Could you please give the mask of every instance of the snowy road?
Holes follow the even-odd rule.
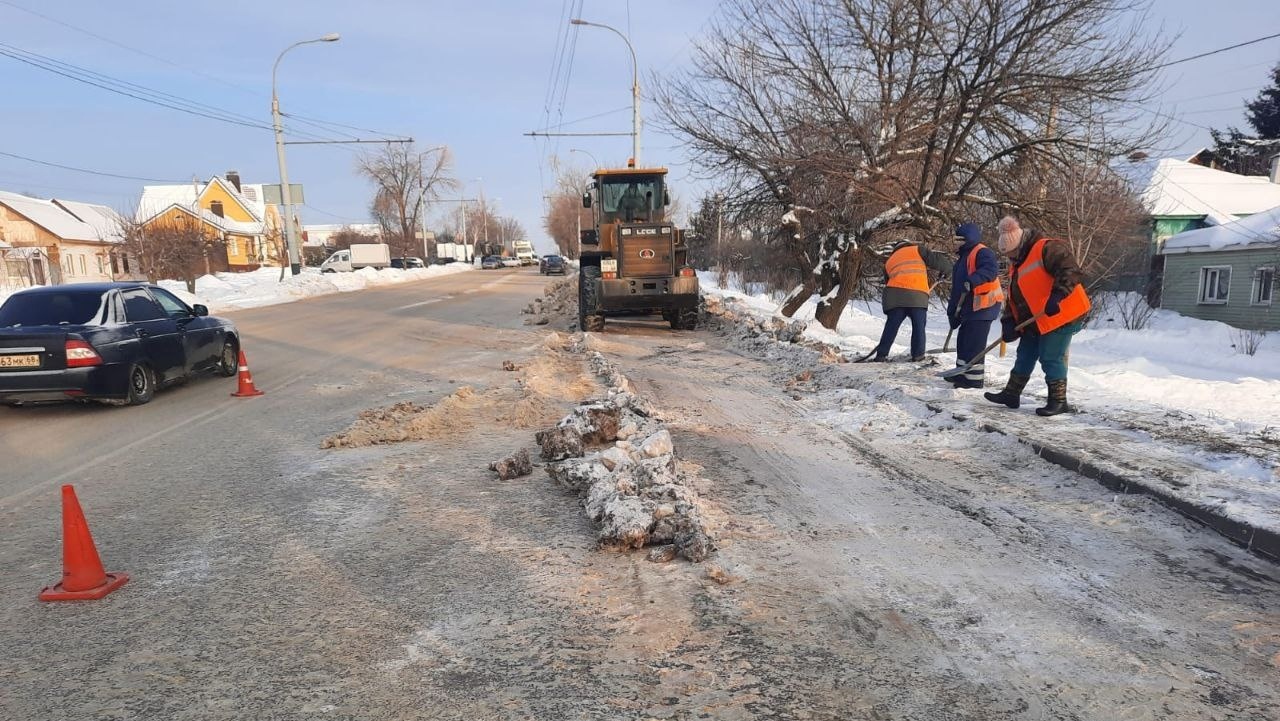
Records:
[[[545,329],[522,325],[518,310],[543,287],[536,273],[476,273],[238,313],[256,379],[269,395],[252,401],[228,400],[229,381],[206,379],[166,393],[141,409],[47,408],[0,412],[0,610],[0,719],[281,719],[1273,719],[1280,699],[1280,571],[1146,500],[1111,495],[1009,441],[948,419],[882,386],[842,382],[840,368],[798,354],[765,360],[712,331],[674,333],[644,321],[616,321],[590,342],[626,372],[671,424],[681,457],[699,465],[729,584],[713,582],[696,566],[596,550],[581,508],[542,473],[499,484],[483,466],[514,448],[533,446],[531,421],[554,417],[589,390],[579,361],[545,354]],[[128,586],[95,605],[40,605],[34,593],[58,574],[56,486],[75,481],[107,566],[134,574]],[[365,409],[403,401],[434,404],[464,384],[476,389],[426,441],[330,452],[318,445]],[[528,404],[535,378],[501,371],[505,360],[553,371],[538,382],[562,392]]]

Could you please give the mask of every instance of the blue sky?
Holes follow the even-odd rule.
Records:
[[[553,175],[550,154],[585,167],[585,156],[567,153],[570,147],[588,150],[604,163],[623,161],[629,153],[630,138],[577,138],[545,143],[521,135],[541,127],[566,0],[444,2],[437,0],[290,0],[199,3],[141,0],[120,3],[0,0],[0,42],[253,118],[269,119],[270,69],[277,53],[292,42],[338,31],[342,41],[292,50],[280,69],[280,94],[285,112],[414,137],[424,146],[448,144],[454,152],[457,178],[467,181],[467,196],[484,192],[500,212],[518,217],[538,244],[547,243],[541,227],[542,195]],[[185,115],[106,92],[0,57],[0,151],[113,173],[179,181],[238,169],[246,182],[279,182],[271,133]],[[1241,104],[1265,84],[1267,68],[1280,60],[1279,39],[1169,68],[1160,109],[1176,116],[1167,142],[1169,154],[1185,154],[1209,142],[1207,127],[1244,126]],[[553,106],[553,123],[617,110],[604,117],[567,126],[566,131],[629,131],[629,59],[621,40],[604,30],[578,27],[572,74],[563,103]],[[644,75],[683,67],[691,40],[715,10],[714,0],[584,0],[583,17],[630,31]],[[1173,59],[1280,31],[1280,15],[1273,0],[1156,0],[1153,11],[1170,35],[1179,35],[1169,55]],[[364,220],[371,188],[354,174],[354,146],[291,146],[289,156],[291,180],[306,186],[305,223]],[[0,157],[0,188],[129,207],[144,183],[91,176]],[[676,142],[649,121],[644,136],[644,160],[669,165],[677,193],[690,205],[704,184],[692,175]],[[94,33],[97,38],[15,8],[14,4]]]

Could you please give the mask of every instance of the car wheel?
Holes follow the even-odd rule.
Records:
[[[142,405],[148,403],[154,397],[156,386],[154,373],[149,367],[143,364],[135,363],[130,367],[128,375],[128,396],[127,401],[129,405]]]
[[[238,372],[238,349],[235,341],[231,339],[227,339],[224,343],[216,371],[219,376],[224,377],[235,377]]]

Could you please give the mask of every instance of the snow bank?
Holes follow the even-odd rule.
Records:
[[[190,303],[202,303],[215,313],[291,302],[305,298],[418,281],[443,275],[474,270],[471,264],[455,263],[446,265],[404,270],[391,268],[380,270],[365,268],[354,272],[323,274],[314,269],[305,269],[299,276],[288,276],[280,282],[280,268],[264,268],[246,273],[221,273],[203,276],[196,280],[196,291],[194,295],[187,293],[185,281],[162,280],[158,284]]]
[[[1145,330],[1125,330],[1119,318],[1103,310],[1089,327],[1075,337],[1070,350],[1070,396],[1088,409],[1146,410],[1191,415],[1226,432],[1246,432],[1280,424],[1280,345],[1280,333],[1266,338],[1255,355],[1249,356],[1234,348],[1239,331],[1222,323],[1189,318],[1166,310],[1158,310]],[[808,323],[804,336],[862,355],[873,348],[879,338],[885,319],[878,302],[855,301],[849,305],[834,332],[813,321],[817,301],[810,299],[794,317]],[[759,292],[748,294],[739,280],[731,276],[722,290],[714,273],[701,273],[703,293],[737,299],[764,316],[778,313],[778,299]],[[948,330],[945,308],[936,303],[930,308],[927,337],[929,349],[941,348]],[[1012,366],[1016,346],[1010,345],[1006,358],[987,358],[988,385],[1002,383]],[[909,330],[904,323],[892,352],[897,356],[908,353]],[[1042,394],[1041,378],[1038,374],[1029,390]],[[999,323],[993,325],[991,340],[998,338]]]

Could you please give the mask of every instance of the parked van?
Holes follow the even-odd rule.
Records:
[[[391,262],[389,246],[385,244],[353,244],[349,249],[336,251],[320,265],[321,273],[344,272],[350,272],[367,267],[378,269],[390,267]]]

